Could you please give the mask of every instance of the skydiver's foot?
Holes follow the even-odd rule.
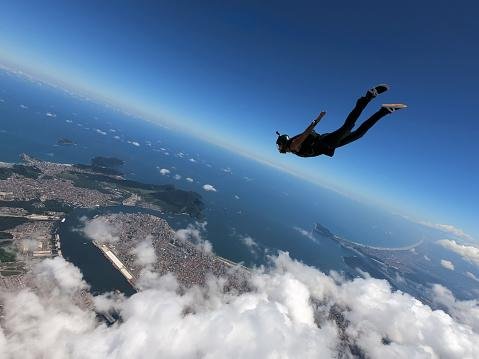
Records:
[[[371,99],[375,98],[376,96],[389,90],[390,86],[387,84],[379,84],[374,87],[368,90],[366,96]]]
[[[394,111],[407,108],[408,106],[404,104],[384,104],[380,107],[386,110],[390,113],[394,112]]]

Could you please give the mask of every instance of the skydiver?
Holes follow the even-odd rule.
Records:
[[[372,99],[389,89],[389,85],[385,84],[380,84],[368,90],[366,94],[358,99],[354,108],[350,113],[341,127],[332,133],[319,134],[313,129],[326,114],[323,110],[316,119],[308,126],[304,132],[291,138],[285,134],[281,135],[277,130],[276,133],[278,136],[276,143],[280,153],[285,153],[290,152],[298,156],[305,157],[312,157],[322,155],[333,156],[337,147],[341,147],[361,138],[379,119],[397,110],[407,108],[406,104],[383,104],[381,108],[355,130],[353,131],[355,124],[361,113]]]

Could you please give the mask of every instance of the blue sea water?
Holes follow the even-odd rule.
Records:
[[[56,88],[23,79],[0,70],[0,161],[17,162],[22,152],[44,160],[68,163],[87,163],[95,156],[114,156],[124,160],[123,170],[127,178],[157,184],[174,183],[178,188],[200,192],[205,203],[204,219],[208,223],[203,237],[212,243],[215,253],[237,262],[243,262],[247,265],[259,265],[265,263],[267,254],[280,250],[289,252],[291,256],[325,271],[334,270],[348,272],[348,268],[342,260],[345,250],[332,241],[317,237],[313,240],[299,230],[309,232],[317,221],[339,236],[355,242],[382,247],[401,247],[423,240],[439,240],[435,232],[378,208],[358,202],[222,148],[200,140],[127,115],[109,107],[74,96]],[[249,235],[259,246],[253,250],[245,245],[241,238]],[[76,146],[57,146],[59,138],[68,138],[75,142]],[[206,184],[213,185],[217,192],[207,192],[201,187]],[[169,169],[169,176],[162,175],[159,169]],[[174,228],[181,224],[171,221]],[[185,178],[193,178],[191,183]]]

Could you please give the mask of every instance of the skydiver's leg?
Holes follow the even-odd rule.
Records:
[[[344,123],[340,128],[333,132],[329,134],[325,135],[324,139],[334,147],[336,147],[337,142],[338,143],[351,132],[354,127],[356,122],[360,115],[367,105],[374,97],[368,93],[364,96],[360,97],[357,101],[355,106],[346,119]]]
[[[368,119],[363,123],[354,131],[340,140],[336,147],[340,147],[350,143],[359,139],[360,138],[383,117],[391,113],[387,108],[382,107]]]

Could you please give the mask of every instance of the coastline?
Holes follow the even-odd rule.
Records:
[[[91,241],[103,254],[110,262],[124,277],[133,288],[136,292],[139,290],[135,283],[135,278],[128,270],[125,266],[118,258],[108,247],[106,244],[101,244],[96,241]]]

